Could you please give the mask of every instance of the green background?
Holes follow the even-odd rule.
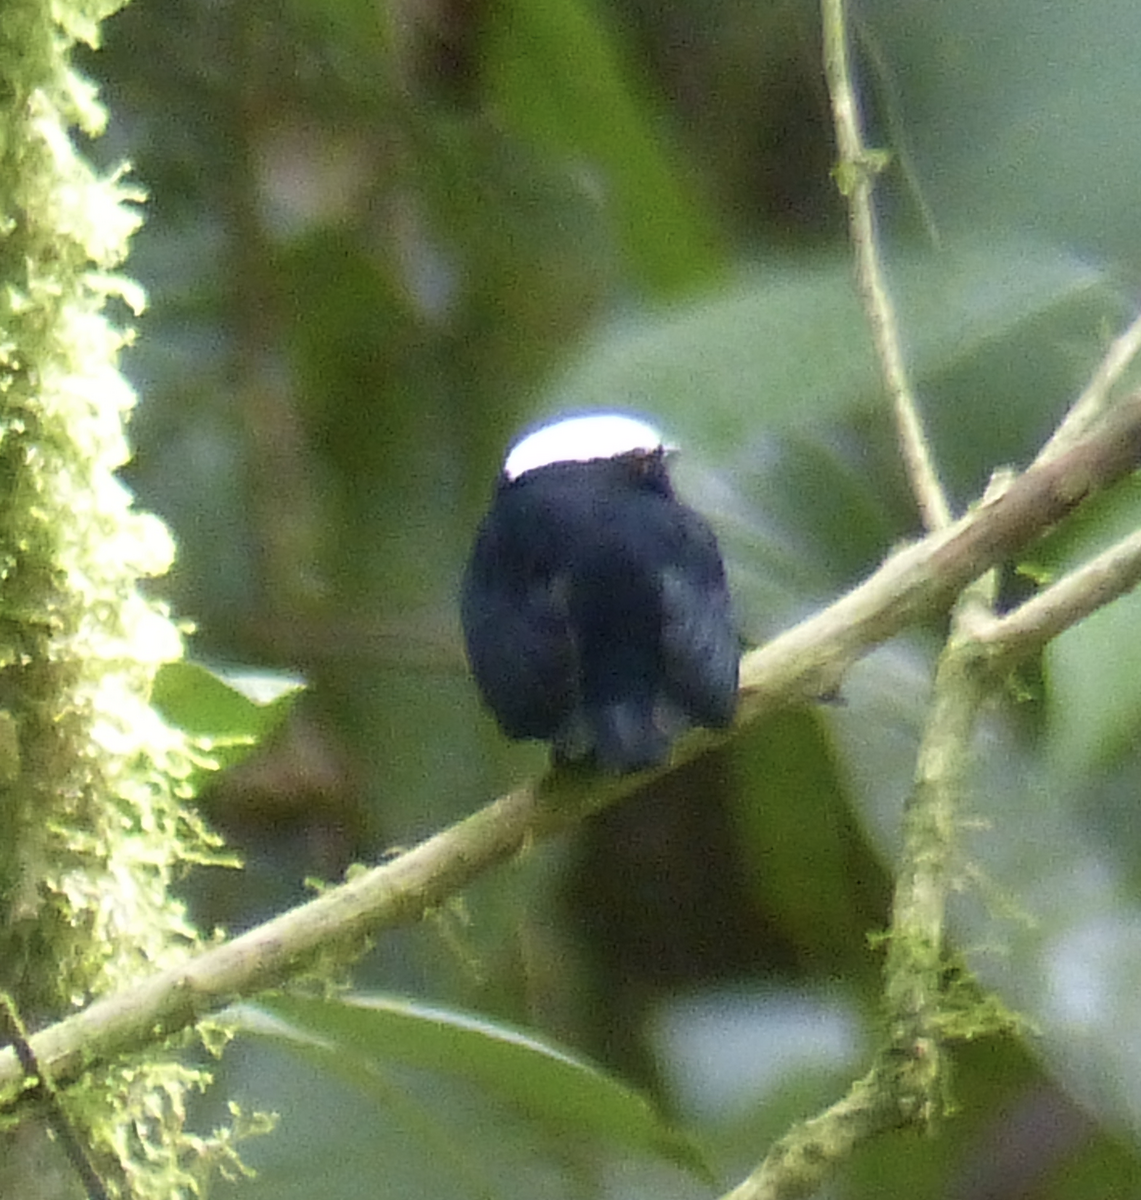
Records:
[[[127,481],[174,529],[181,556],[163,591],[196,629],[192,653],[211,666],[280,670],[310,686],[270,745],[218,781],[202,803],[248,864],[187,882],[200,921],[238,930],[303,898],[307,876],[329,879],[429,833],[543,767],[541,748],[505,745],[477,703],[455,619],[458,577],[506,444],[519,427],[558,409],[610,404],[647,413],[684,449],[677,481],[722,535],[744,636],[755,643],[838,595],[916,530],[855,291],[833,161],[815,5],[798,0],[438,0],[430,4],[336,0],[138,0],[106,26],[106,47],[87,62],[113,112],[110,132],[91,151],[111,164],[126,156],[151,198],[130,266],[151,296],[125,367],[141,394]],[[893,851],[939,628],[902,637],[857,667],[838,706],[787,713],[555,844],[498,870],[420,928],[382,939],[354,975],[362,992],[411,997],[423,1021],[386,1022],[339,1006],[250,1018],[195,1119],[209,1126],[229,1095],[281,1114],[278,1132],[246,1146],[259,1178],[218,1188],[219,1196],[692,1197],[737,1178],[786,1124],[840,1094],[874,1040],[879,960],[866,935],[883,927]],[[861,3],[854,33],[872,143],[893,151],[878,196],[892,287],[940,469],[959,507],[977,497],[994,467],[1028,462],[1134,308],[1141,271],[1140,26],[1132,0],[1059,0],[1013,6],[954,0]],[[892,1138],[862,1151],[835,1185],[840,1197],[1131,1195],[1141,1170],[1141,853],[1137,601],[1127,598],[1061,638],[988,718],[980,739],[955,938],[978,971],[1036,1024],[1033,1037],[968,1046],[956,1054],[956,1115],[932,1139]],[[1136,525],[1141,496],[1128,484],[1032,555],[1055,573]],[[420,1005],[465,1010],[574,1049],[575,1064],[551,1076],[551,1052],[458,1048]],[[1011,570],[1011,601],[1030,586]]]

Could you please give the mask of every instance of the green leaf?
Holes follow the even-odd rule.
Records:
[[[1049,749],[1058,772],[1074,778],[1102,769],[1136,743],[1141,724],[1141,676],[1136,649],[1141,633],[1141,592],[1134,592],[1097,611],[1053,641],[1047,649],[1048,692],[1050,716]]]
[[[627,1149],[662,1157],[707,1179],[710,1173],[694,1143],[668,1125],[646,1098],[581,1058],[523,1031],[470,1014],[380,995],[330,1000],[278,995],[254,1007],[242,1006],[242,1029],[284,1042],[299,1051],[319,1057],[332,1069],[386,1104],[391,1085],[382,1079],[385,1067],[398,1064],[456,1076],[477,1086],[552,1137],[575,1135],[613,1142]]]
[[[763,911],[777,923],[784,937],[796,946],[799,962],[821,961],[846,978],[879,974],[879,960],[867,953],[866,933],[882,925],[890,894],[890,883],[848,808],[821,715],[807,708],[782,711],[760,724],[737,748],[732,762],[739,785],[733,790],[733,817],[742,835],[738,842],[749,884]],[[770,802],[776,791],[780,802]]]
[[[1068,0],[1032,5],[927,2],[907,5],[877,0],[861,9],[869,40],[887,75],[878,80],[882,94],[892,97],[920,188],[944,231],[951,227],[983,230],[989,236],[1004,228],[1033,229],[1116,260],[1134,274],[1139,264],[1138,173],[1135,133],[1141,118],[1141,91],[1137,86],[1137,64],[1141,55],[1141,27],[1133,0]]]
[[[553,410],[605,406],[648,411],[668,418],[667,432],[694,438],[715,452],[730,454],[755,440],[755,430],[803,425],[806,418],[830,418],[884,402],[880,376],[853,283],[850,257],[838,255],[786,266],[772,266],[732,288],[613,327],[589,344],[554,385],[544,406]],[[1059,305],[1085,300],[1101,316],[1119,305],[1098,268],[1057,247],[1020,237],[999,241],[961,241],[936,252],[928,248],[911,248],[894,256],[890,282],[911,369],[920,382],[945,372]]]
[[[221,676],[198,664],[184,661],[163,664],[156,676],[150,701],[168,723],[190,734],[222,768],[239,761],[281,724],[304,686],[299,680],[278,674],[247,672]]]
[[[1047,751],[1055,778],[1077,782],[1102,773],[1124,754],[1131,753],[1141,729],[1141,679],[1135,648],[1141,631],[1141,592],[1135,591],[1102,608],[1049,643],[1045,654],[1048,710]],[[1098,503],[1095,518],[1082,521],[1076,536],[1065,539],[1065,555],[1050,564],[1055,580],[1141,526],[1141,486],[1132,480]]]
[[[725,259],[714,227],[683,183],[680,155],[673,156],[661,138],[645,80],[637,78],[622,51],[617,30],[609,27],[588,0],[507,0],[490,8],[483,66],[493,104],[506,123],[572,166],[600,176],[596,182],[613,217],[621,243],[643,282],[658,296],[676,295],[707,281],[721,269]]]

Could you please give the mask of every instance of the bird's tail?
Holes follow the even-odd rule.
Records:
[[[592,716],[593,756],[598,767],[605,771],[622,774],[657,766],[665,760],[669,752],[670,738],[655,721],[655,710],[652,701],[627,699],[600,706]]]

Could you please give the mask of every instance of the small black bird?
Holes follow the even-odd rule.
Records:
[[[507,737],[550,740],[556,761],[592,760],[602,770],[623,774],[657,765],[667,757],[672,739],[692,724],[721,729],[730,725],[736,705],[739,647],[721,555],[707,521],[675,498],[666,468],[667,449],[655,429],[629,416],[605,413],[564,419],[524,438],[509,452],[488,512],[478,532],[463,585],[461,613],[469,660],[481,694]]]

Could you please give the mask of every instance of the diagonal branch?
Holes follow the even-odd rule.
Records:
[[[1085,387],[1039,454],[1037,461],[1043,461],[1062,453],[1079,437],[1099,420],[1108,407],[1113,389],[1130,365],[1141,352],[1141,313],[1113,342],[1097,366]]]
[[[1121,540],[1040,592],[1011,612],[982,625],[975,631],[976,641],[988,653],[991,671],[1004,670],[1038,652],[1059,634],[1095,611],[1136,587],[1141,580],[1141,530]]]
[[[1025,547],[1074,509],[1083,499],[1141,466],[1141,393],[1118,404],[1098,428],[1074,444],[1066,454],[1033,465],[997,496],[985,500],[949,527],[893,554],[873,576],[825,609],[747,656],[742,665],[743,692],[742,708],[747,719],[791,699],[828,696],[836,690],[843,675],[857,657],[942,605],[950,604],[968,583]]]
[[[398,857],[238,937],[103,1000],[28,1038],[37,1059],[60,1086],[100,1063],[173,1034],[236,999],[282,983],[326,954],[351,952],[380,930],[412,923],[488,869],[522,851],[534,840],[550,837],[644,785],[653,775],[603,779],[587,773],[554,772],[537,784],[525,784]],[[1091,495],[1130,473],[1141,460],[1141,395],[1119,404],[1109,419],[1062,456],[1030,468],[1000,496],[984,502],[949,528],[895,553],[868,580],[828,608],[746,656],[742,664],[742,691],[738,729],[783,706],[835,694],[849,665],[870,649],[921,619],[941,611],[972,579],[1023,547]],[[0,1105],[10,1106],[19,1096],[24,1076],[12,1047],[0,1050]],[[697,731],[680,745],[669,770],[734,736]]]

